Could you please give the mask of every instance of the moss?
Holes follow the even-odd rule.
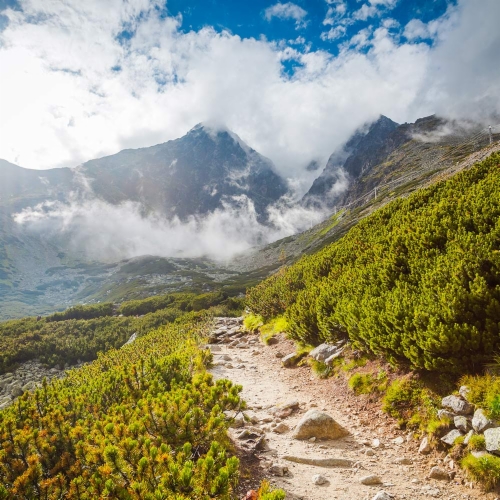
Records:
[[[348,386],[357,394],[370,394],[374,392],[383,392],[387,387],[387,375],[385,371],[381,370],[375,375],[368,373],[356,373],[351,376],[348,382]]]
[[[484,435],[472,435],[468,443],[468,449],[472,451],[480,451],[485,450],[486,446],[485,439]]]

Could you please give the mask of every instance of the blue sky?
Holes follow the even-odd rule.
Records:
[[[0,0],[0,158],[31,168],[70,166],[123,149],[148,146],[179,137],[199,122],[207,121],[227,126],[258,151],[273,160],[278,171],[304,190],[313,179],[305,168],[313,159],[324,165],[331,153],[345,142],[356,129],[383,114],[402,124],[436,112],[448,118],[488,119],[493,113],[500,117],[500,0],[297,0],[290,2],[267,0],[77,0]]]
[[[168,0],[167,11],[173,15],[181,14],[183,18],[182,30],[198,30],[206,26],[211,26],[220,31],[227,30],[244,38],[265,36],[269,41],[295,40],[299,37],[303,37],[312,50],[322,49],[334,53],[338,53],[338,45],[348,40],[363,28],[377,29],[389,18],[400,24],[392,29],[396,30],[401,29],[410,21],[416,18],[426,23],[443,15],[450,4],[455,4],[453,0],[402,0],[394,2],[388,1],[373,2],[373,6],[369,1],[349,0],[342,2],[319,0],[297,0],[293,2],[274,2],[267,0],[240,1],[228,0]],[[306,13],[301,22],[297,23],[293,17],[279,16],[266,17],[266,10],[278,3],[295,5]],[[333,40],[329,40],[326,35],[331,29],[346,24],[346,32]],[[376,8],[377,13],[367,18],[360,12],[357,19],[352,16],[364,6]],[[328,15],[329,9],[333,9],[345,3],[345,16]]]

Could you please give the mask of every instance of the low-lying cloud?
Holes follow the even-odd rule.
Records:
[[[266,244],[309,228],[321,221],[325,216],[325,211],[311,210],[296,205],[291,207],[284,202],[269,208],[269,225],[259,224],[253,203],[245,195],[227,201],[223,207],[203,217],[191,216],[185,222],[176,218],[169,220],[155,213],[146,214],[141,203],[131,202],[115,205],[96,199],[74,200],[66,202],[45,202],[15,214],[14,219],[28,231],[35,233],[83,258],[101,261],[113,261],[145,255],[190,258],[205,256],[220,261],[225,261],[258,245]]]

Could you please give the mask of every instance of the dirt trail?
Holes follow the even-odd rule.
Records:
[[[261,479],[266,477],[275,485],[287,490],[287,499],[300,498],[310,500],[371,500],[381,489],[389,494],[386,498],[414,500],[431,498],[496,500],[497,495],[473,489],[467,484],[460,470],[444,462],[444,454],[419,455],[417,451],[419,443],[397,428],[394,421],[379,411],[377,405],[348,393],[339,381],[332,379],[320,380],[312,374],[309,367],[283,368],[281,361],[276,355],[288,354],[294,351],[293,343],[280,336],[277,345],[267,346],[261,343],[257,335],[242,332],[239,323],[233,319],[218,319],[215,327],[211,346],[215,365],[211,371],[216,378],[226,378],[243,386],[242,396],[248,404],[247,414],[253,421],[238,429],[230,429],[231,436],[240,450],[243,461],[254,466],[249,478],[242,478],[242,487],[246,490],[257,488]],[[311,442],[295,440],[291,436],[294,427],[306,411],[314,408],[327,413],[350,432],[349,436],[336,440]],[[356,463],[353,467],[321,467],[290,462],[283,458],[288,455],[311,458],[347,458]],[[435,464],[456,472],[455,479],[450,481],[427,479],[428,472]],[[272,412],[276,407],[295,400],[300,405],[290,416],[283,418],[275,417]],[[361,484],[360,479],[371,474],[379,476],[383,483],[372,486]],[[272,464],[288,467],[288,472],[283,478],[269,473]],[[254,450],[260,431],[265,434],[266,450]],[[312,478],[319,473],[328,480],[324,485],[315,485]],[[291,430],[280,434],[271,429],[283,422]],[[238,435],[247,428],[248,439],[239,439]],[[407,459],[408,465],[402,464],[401,459]]]

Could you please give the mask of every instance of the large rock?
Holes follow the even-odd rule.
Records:
[[[338,346],[329,344],[322,344],[313,349],[309,354],[309,356],[317,361],[324,362],[328,358],[329,358],[338,351]]]
[[[456,439],[462,436],[462,433],[457,429],[453,429],[443,437],[442,436],[441,441],[450,446],[454,444]]]
[[[485,416],[484,410],[480,409],[475,411],[472,421],[472,426],[475,431],[479,433],[483,432],[487,429],[494,427],[494,422],[489,419]]]
[[[464,416],[455,416],[454,419],[454,424],[457,429],[465,433],[468,432],[469,428],[469,423],[468,419]]]
[[[319,439],[337,439],[345,436],[350,433],[339,424],[330,416],[317,410],[313,409],[308,411],[298,423],[293,434],[293,438],[298,439],[308,439],[312,437],[315,437]]]
[[[442,399],[442,406],[451,410],[458,415],[468,415],[473,413],[473,406],[466,401],[454,395],[450,395]]]
[[[484,431],[485,443],[486,450],[496,455],[500,455],[500,427],[493,428],[489,428]]]

